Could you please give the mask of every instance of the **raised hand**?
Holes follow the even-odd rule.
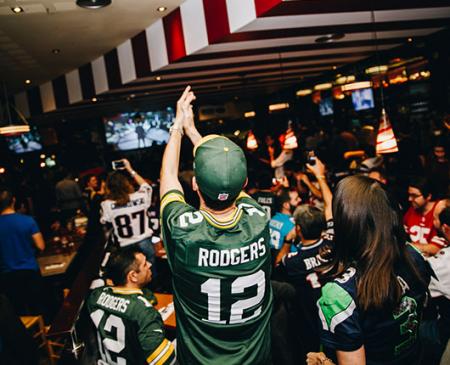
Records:
[[[180,127],[180,128],[184,127],[185,120],[192,120],[193,125],[193,115],[191,102],[196,98],[194,94],[191,90],[191,86],[187,86],[181,96],[177,102],[177,108],[176,115],[174,123],[174,126]]]

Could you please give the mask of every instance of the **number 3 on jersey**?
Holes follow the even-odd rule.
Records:
[[[264,298],[266,281],[265,275],[264,271],[260,270],[255,273],[237,278],[231,283],[231,295],[244,293],[245,290],[253,286],[257,287],[256,295],[249,298],[236,301],[231,306],[229,320],[221,319],[221,279],[209,279],[201,285],[201,292],[208,295],[208,318],[202,318],[205,321],[222,324],[235,324],[247,322],[247,321],[260,315],[263,307],[260,304]],[[249,309],[258,305],[254,310],[253,314],[245,318],[243,317],[245,309]]]

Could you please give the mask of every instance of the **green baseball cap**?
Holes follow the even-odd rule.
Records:
[[[247,165],[244,153],[239,146],[227,138],[219,135],[208,135],[201,140],[194,148],[194,171],[197,183],[202,194],[204,194],[212,200],[224,201],[233,200],[238,196],[244,186],[247,176]]]

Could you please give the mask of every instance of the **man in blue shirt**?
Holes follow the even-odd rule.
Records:
[[[0,290],[6,294],[12,303],[18,314],[30,314],[39,312],[39,307],[40,300],[35,299],[42,296],[41,285],[41,279],[38,264],[36,260],[33,246],[42,251],[45,247],[44,240],[34,219],[28,216],[16,213],[14,207],[15,203],[15,199],[10,191],[4,190],[0,190]]]
[[[283,190],[277,198],[277,212],[270,221],[269,225],[271,237],[271,244],[272,258],[275,266],[279,263],[285,254],[291,251],[296,252],[295,247],[291,246],[296,237],[295,224],[292,215],[292,211],[298,202],[293,202],[288,191]]]

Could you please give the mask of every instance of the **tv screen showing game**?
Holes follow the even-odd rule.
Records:
[[[169,136],[169,129],[174,118],[174,110],[169,107],[164,110],[144,112],[124,113],[119,114],[112,117],[104,118],[106,137],[107,143],[113,145],[116,150],[128,150],[151,147],[157,145],[161,145],[167,143]]]
[[[32,127],[30,132],[18,135],[5,137],[9,150],[17,154],[38,151],[42,149],[42,145],[40,136],[38,131],[36,127]]]
[[[322,116],[326,116],[334,114],[332,97],[325,97],[323,98],[322,98],[319,104],[319,112]]]
[[[365,110],[369,109],[374,108],[374,101],[373,90],[370,88],[365,88],[367,89],[355,90],[352,94],[352,100],[354,108],[357,111]]]

